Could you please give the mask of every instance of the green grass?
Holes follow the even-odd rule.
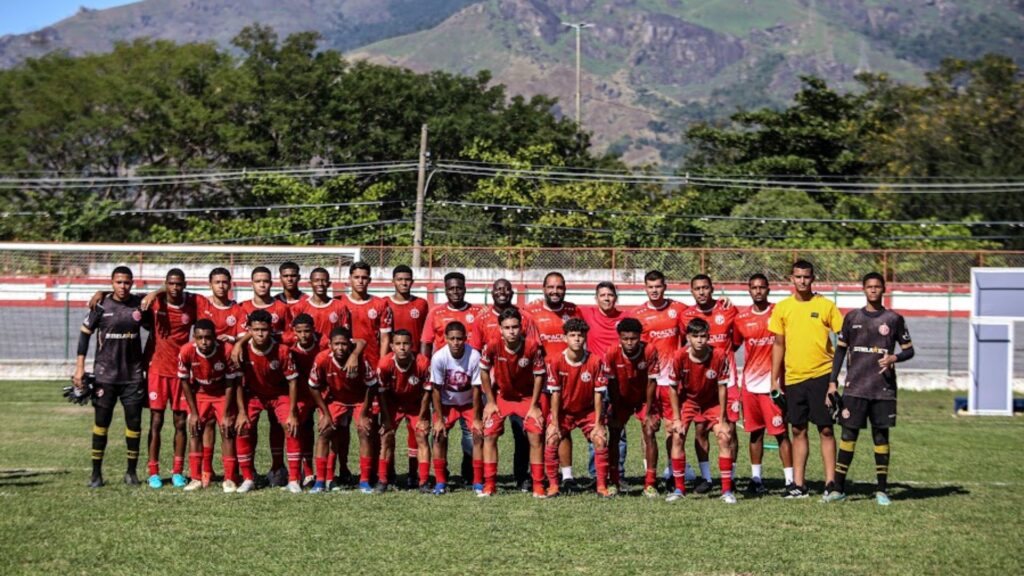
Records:
[[[606,502],[589,493],[539,502],[504,485],[505,493],[483,502],[467,490],[436,498],[403,492],[374,496],[346,493],[296,496],[265,488],[249,495],[224,495],[215,490],[189,494],[167,487],[158,491],[115,484],[94,492],[87,488],[91,409],[68,406],[59,396],[57,384],[0,382],[0,573],[165,574],[345,573],[374,574],[456,573],[535,574],[729,573],[798,574],[1022,573],[1020,535],[1024,525],[1024,458],[1019,450],[1024,424],[1020,418],[953,418],[951,393],[902,393],[899,426],[893,432],[892,507],[881,509],[871,500],[871,441],[862,441],[853,465],[852,501],[826,507],[815,498],[789,502],[773,496],[728,507],[716,499],[693,497],[673,505],[638,497],[635,477],[630,495]],[[118,433],[112,433],[107,464],[108,480],[119,479],[124,449]],[[766,476],[775,480],[782,474],[775,452],[767,452]],[[629,476],[639,472],[639,451],[631,446]],[[750,472],[744,456],[737,468],[741,488]],[[812,456],[809,478],[821,479],[819,457]],[[584,470],[582,442],[577,442],[577,472]],[[510,452],[506,446],[502,474],[508,474]],[[260,471],[270,461],[262,445]],[[123,425],[119,414],[110,430],[119,431]]]

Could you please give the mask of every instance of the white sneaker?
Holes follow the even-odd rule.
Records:
[[[237,487],[236,492],[244,494],[255,489],[255,484],[253,480],[244,480],[241,485]]]
[[[227,494],[236,492],[238,488],[234,482],[230,480],[225,480],[222,484],[223,493]]]
[[[737,500],[733,492],[729,491],[722,494],[720,498],[724,503],[729,504],[736,504]]]
[[[302,482],[302,488],[308,488],[315,484],[316,479],[314,475],[305,476]]]
[[[285,490],[293,494],[302,494],[302,488],[297,481],[291,481],[285,486]]]
[[[202,482],[197,479],[193,479],[184,487],[184,491],[194,491],[202,488]]]

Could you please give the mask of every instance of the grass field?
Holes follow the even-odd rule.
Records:
[[[99,491],[87,490],[91,409],[65,404],[56,383],[0,383],[0,574],[30,573],[69,574],[309,574],[318,573],[397,574],[445,573],[534,574],[681,574],[704,573],[809,574],[1024,573],[1024,451],[1024,420],[1017,418],[953,418],[951,392],[901,393],[899,427],[893,431],[892,506],[882,509],[871,499],[873,467],[869,442],[862,442],[852,468],[853,499],[844,503],[823,505],[815,498],[787,502],[775,495],[727,507],[716,498],[691,497],[672,505],[638,496],[639,450],[631,446],[628,470],[632,487],[628,495],[606,502],[589,493],[540,502],[505,485],[498,497],[480,501],[470,490],[439,497],[402,492],[371,496],[348,492],[319,495],[292,495],[268,488],[246,495],[225,495],[216,490],[188,494],[176,489],[129,488],[114,482]],[[106,473],[109,481],[121,478],[124,451],[120,413],[112,426]],[[767,452],[765,473],[777,493],[781,471],[776,452]],[[744,454],[736,468],[741,490],[750,469]],[[820,463],[813,445],[809,478],[821,479]],[[577,442],[577,475],[585,469],[585,452]],[[510,449],[500,472],[508,474]],[[260,454],[261,472],[270,455]],[[812,483],[812,495],[822,487]]]

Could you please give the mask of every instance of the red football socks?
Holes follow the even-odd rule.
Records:
[[[484,492],[491,494],[496,493],[496,481],[498,470],[498,466],[497,462],[483,462]]]
[[[719,460],[720,473],[723,493],[732,491],[733,485],[733,462],[731,458],[725,457],[720,457]]]
[[[447,484],[446,470],[447,463],[445,459],[437,459],[433,459],[433,464],[435,477],[435,481],[439,484]]]
[[[328,471],[328,457],[315,457],[316,481],[321,482],[326,482],[326,479]]]
[[[644,485],[645,489],[649,487],[655,486],[657,477],[657,470],[652,468],[647,468],[645,474],[645,478]]]
[[[189,452],[189,470],[191,478],[197,480],[201,477],[202,452]],[[179,471],[175,473],[181,473]]]
[[[684,457],[671,459],[671,465],[672,473],[676,489],[685,493],[686,490],[685,485],[685,455]]]
[[[237,482],[237,459],[234,457],[222,456],[222,461],[224,469],[224,478],[226,481]]]
[[[213,458],[214,448],[211,446],[204,446],[202,450],[202,472],[212,477],[213,469]]]
[[[595,449],[595,463],[597,490],[602,492],[607,490],[607,481],[609,469],[609,451],[606,447],[601,449]]]
[[[159,475],[159,467],[160,469],[159,461],[153,460],[148,460],[148,468],[149,476]]]
[[[360,456],[359,460],[360,474],[360,483],[369,482],[373,463],[373,457],[368,457]]]
[[[172,474],[182,474],[184,469],[184,456],[174,456]],[[198,472],[198,465],[196,470]]]
[[[549,445],[545,446],[544,458],[545,460],[545,470],[549,482],[549,486],[554,488],[559,486],[559,469],[558,446],[557,444],[555,445]]]
[[[417,461],[417,465],[418,477],[419,486],[423,486],[427,484],[429,480],[429,470],[430,462],[426,461]]]
[[[483,460],[478,460],[474,459],[472,462],[473,474],[473,484],[478,485],[483,484],[484,480],[484,464]]]

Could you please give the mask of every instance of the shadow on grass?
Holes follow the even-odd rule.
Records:
[[[969,495],[970,491],[963,487],[958,485],[932,486],[915,486],[899,483],[893,483],[889,485],[889,495],[892,500],[919,500],[954,496]]]
[[[67,475],[70,471],[59,469],[0,469],[0,487],[27,487],[38,486],[48,482],[52,482],[52,477],[56,476]]]

